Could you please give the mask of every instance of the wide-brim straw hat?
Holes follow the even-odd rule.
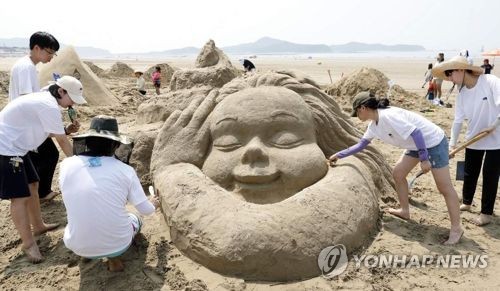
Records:
[[[445,76],[445,71],[452,70],[470,70],[476,75],[480,75],[484,73],[483,68],[469,64],[466,58],[462,56],[456,56],[447,61],[442,62],[436,65],[432,70],[432,75],[436,78],[446,80],[449,78]]]
[[[97,137],[114,140],[119,142],[123,144],[130,144],[134,141],[130,137],[119,133],[117,120],[113,117],[102,115],[94,117],[91,121],[90,128],[88,132],[78,135],[71,137],[75,140],[90,137]]]

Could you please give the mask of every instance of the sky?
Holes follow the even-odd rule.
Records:
[[[341,1],[329,0],[215,0],[211,1],[177,0],[118,1],[94,0],[77,1],[67,0],[7,0],[0,5],[0,38],[28,37],[35,31],[48,31],[62,43],[77,46],[90,46],[109,50],[113,53],[149,52],[193,46],[202,47],[210,38],[220,47],[252,42],[265,36],[302,44],[342,44],[353,41],[368,43],[423,45],[427,50],[453,50],[468,49],[472,52],[479,52],[482,46],[486,50],[500,48],[500,0],[473,1],[455,0],[415,0],[411,1],[397,0],[347,0]]]

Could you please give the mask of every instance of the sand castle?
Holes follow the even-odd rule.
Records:
[[[69,46],[63,49],[51,62],[43,66],[39,74],[40,84],[45,85],[54,80],[53,74],[74,76],[75,78],[79,79],[83,86],[84,90],[84,95],[86,100],[90,106],[110,105],[114,105],[118,104],[118,99],[108,90],[100,79],[92,71],[87,65],[83,63],[76,52],[73,47]]]

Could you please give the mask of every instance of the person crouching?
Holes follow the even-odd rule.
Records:
[[[121,271],[125,268],[119,257],[129,248],[135,235],[139,232],[142,225],[142,220],[138,215],[128,212],[126,208],[127,201],[131,203],[141,215],[151,215],[159,206],[159,200],[155,197],[147,198],[145,194],[134,169],[114,157],[115,150],[122,144],[130,144],[132,139],[119,133],[116,118],[102,115],[93,118],[88,132],[74,137],[75,141],[85,139],[86,150],[70,158],[66,158],[61,164],[59,180],[63,201],[67,211],[67,217],[68,223],[65,229],[63,240],[67,248],[71,250],[77,255],[90,259],[108,258],[108,271]]]

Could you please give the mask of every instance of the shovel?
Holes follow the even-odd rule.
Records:
[[[488,132],[481,132],[466,142],[449,153],[449,157],[450,159],[454,157],[454,155],[468,146],[476,142],[484,137],[490,133]],[[463,181],[464,177],[464,170],[465,162],[463,161],[458,161],[457,163],[456,180],[460,180]],[[416,179],[422,175],[424,174],[421,170],[408,182],[408,186],[410,193]]]

